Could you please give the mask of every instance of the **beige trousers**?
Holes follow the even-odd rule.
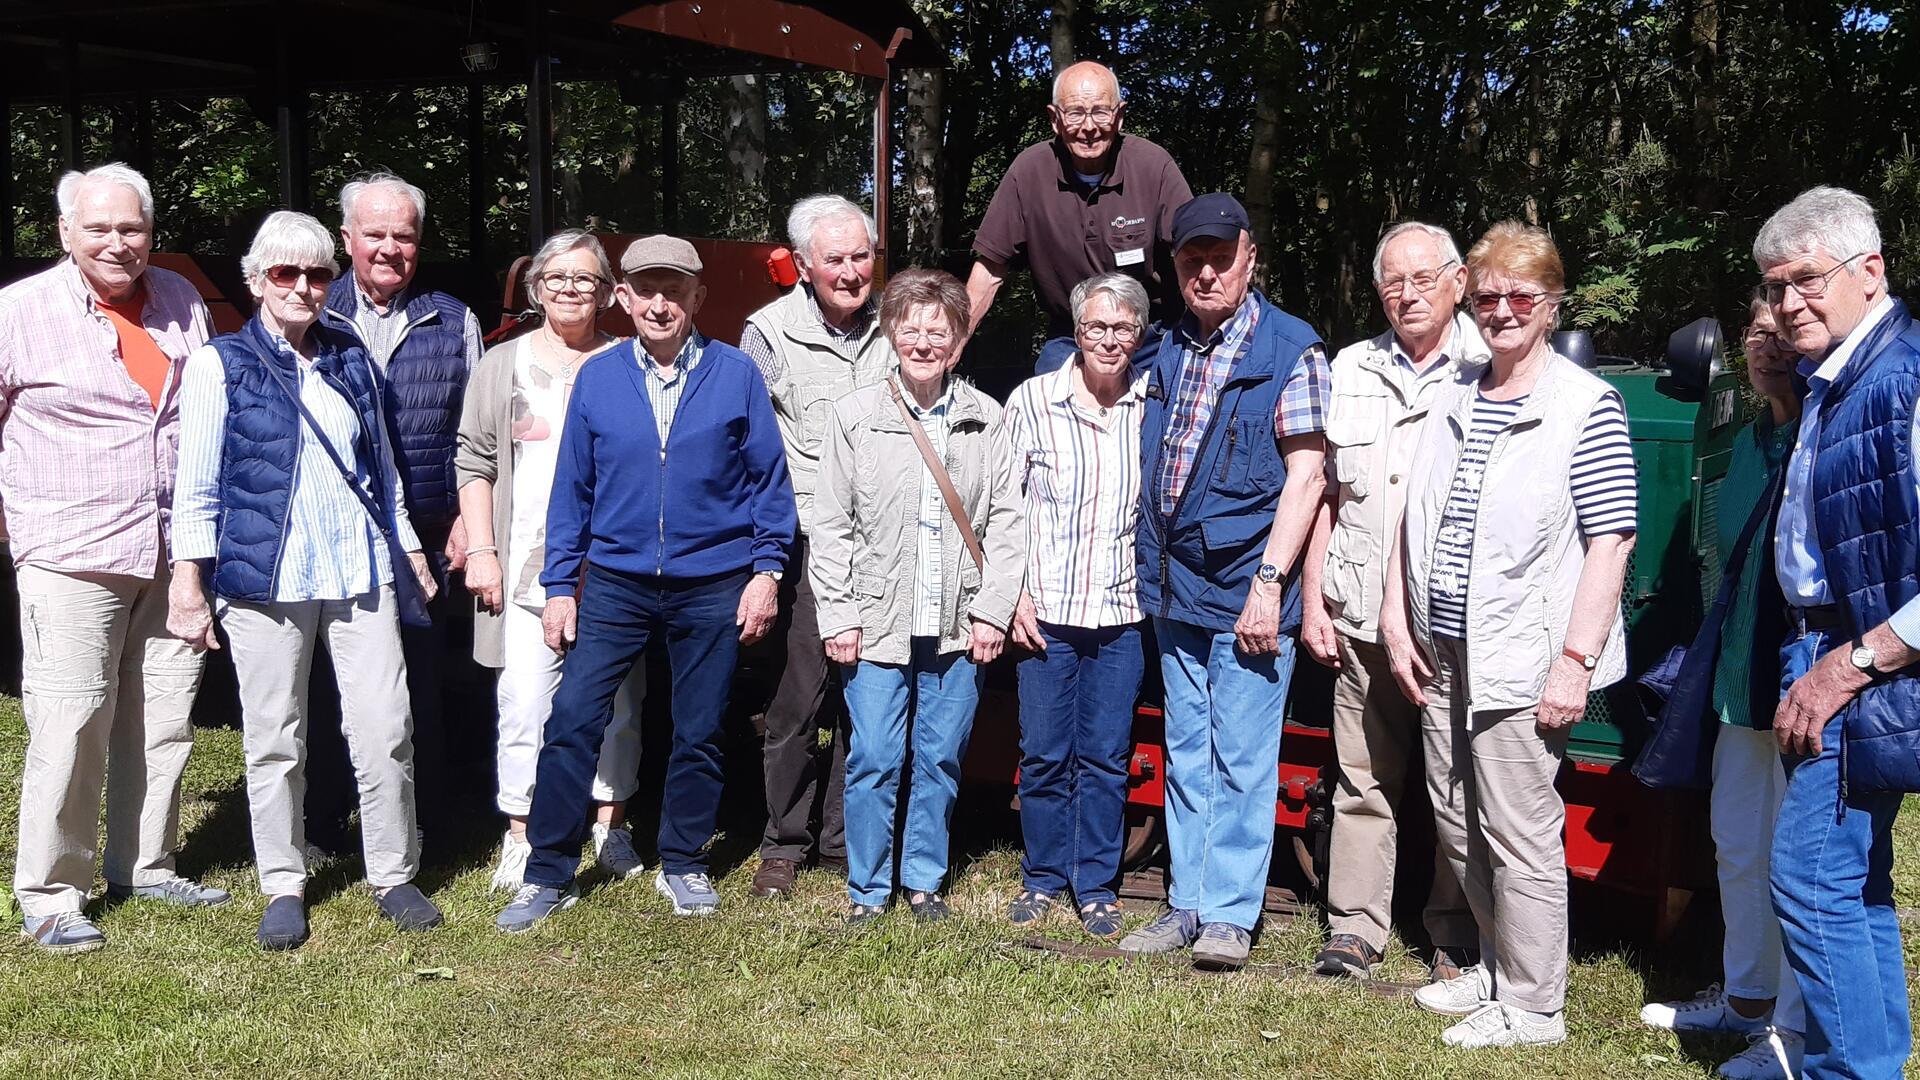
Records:
[[[1390,930],[1400,804],[1409,768],[1416,762],[1422,711],[1405,698],[1392,676],[1386,650],[1381,645],[1340,635],[1342,665],[1333,690],[1332,732],[1340,776],[1332,798],[1333,815],[1327,886],[1327,906],[1331,933],[1356,935],[1375,950],[1385,950]],[[1478,935],[1455,867],[1435,848],[1433,882],[1422,920],[1434,945],[1456,948],[1476,946]]]
[[[324,636],[338,677],[342,727],[358,786],[367,881],[377,889],[407,883],[416,875],[418,864],[411,715],[394,590],[390,585],[349,600],[258,603],[220,599],[215,608],[231,642],[243,713],[243,733],[253,845],[262,892],[269,896],[303,892],[306,881],[304,813],[308,681],[315,645]]]
[[[1422,720],[1428,784],[1441,852],[1456,868],[1478,927],[1482,960],[1493,977],[1495,1000],[1536,1013],[1554,1013],[1563,1009],[1568,975],[1568,890],[1563,833],[1566,809],[1554,785],[1566,749],[1568,730],[1544,731],[1535,724],[1536,708],[1469,712],[1462,683],[1466,654],[1462,642],[1437,639],[1437,684],[1430,689]]]
[[[103,874],[111,885],[151,885],[173,876],[181,779],[192,745],[190,713],[203,666],[198,654],[165,631],[167,578],[162,565],[153,580],[113,574],[68,574],[31,565],[20,567],[17,576],[23,649],[23,710],[29,736],[21,788],[18,854],[13,888],[23,914],[32,918],[82,909],[93,884],[103,781],[108,804]]]

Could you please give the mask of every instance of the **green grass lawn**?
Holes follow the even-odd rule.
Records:
[[[427,881],[449,919],[440,931],[400,938],[379,918],[351,860],[314,882],[313,940],[297,953],[264,956],[252,943],[261,904],[248,855],[239,734],[202,730],[186,784],[184,868],[237,893],[226,909],[193,913],[144,902],[115,907],[99,917],[109,948],[79,957],[48,957],[18,943],[0,964],[0,1077],[555,1077],[860,1075],[865,1076],[1252,1076],[1294,1078],[1704,1077],[1738,1045],[1721,1039],[1686,1044],[1639,1027],[1635,1013],[1650,992],[1674,993],[1713,977],[1712,947],[1660,951],[1655,959],[1621,946],[1577,945],[1565,1046],[1520,1052],[1458,1053],[1438,1043],[1443,1022],[1403,1001],[1276,970],[1308,962],[1320,940],[1312,919],[1270,929],[1254,953],[1266,972],[1202,977],[1173,962],[1083,962],[1021,949],[999,915],[1017,887],[1017,854],[1004,844],[967,863],[951,891],[958,917],[937,928],[920,928],[900,912],[857,932],[843,928],[844,888],[826,873],[808,872],[795,899],[763,903],[747,895],[751,863],[722,879],[723,912],[712,920],[675,920],[646,880],[596,888],[581,905],[525,938],[505,938],[490,923],[503,900],[488,894],[484,854]],[[10,872],[24,734],[16,702],[0,701],[0,867]],[[1916,905],[1920,807],[1913,807],[1900,829],[1902,906]],[[1411,980],[1420,968],[1399,951],[1390,974]]]

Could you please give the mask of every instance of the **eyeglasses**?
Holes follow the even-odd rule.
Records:
[[[1440,284],[1441,276],[1448,268],[1457,264],[1458,260],[1449,260],[1437,268],[1405,276],[1386,278],[1378,283],[1377,288],[1384,296],[1395,297],[1401,294],[1405,285],[1411,283],[1418,294],[1427,294],[1433,292]]]
[[[923,331],[917,328],[898,328],[891,335],[897,344],[907,346],[918,345],[923,341],[931,347],[942,348],[951,343],[954,337],[953,333],[948,330]]]
[[[277,287],[292,288],[304,277],[310,285],[323,287],[330,284],[337,274],[334,269],[327,267],[301,267],[290,265],[277,265],[266,269],[265,274],[266,278]]]
[[[1751,347],[1764,347],[1780,340],[1780,336],[1776,331],[1755,327],[1748,327],[1743,334],[1743,340]]]
[[[1061,120],[1068,125],[1077,126],[1090,119],[1103,126],[1111,123],[1119,115],[1116,107],[1099,106],[1090,109],[1078,107],[1063,109],[1056,108]]]
[[[1133,344],[1139,338],[1140,328],[1133,323],[1115,324],[1092,322],[1082,322],[1076,325],[1079,335],[1089,341],[1103,341],[1110,337],[1120,345]]]
[[[1785,281],[1768,279],[1763,279],[1760,288],[1763,300],[1770,305],[1777,306],[1782,303],[1789,284],[1802,298],[1817,299],[1825,295],[1832,277],[1854,260],[1870,253],[1861,252],[1840,261],[1824,272],[1811,272],[1795,276]]]
[[[1529,316],[1536,306],[1552,294],[1545,292],[1499,292],[1483,291],[1471,294],[1472,304],[1479,313],[1488,314],[1495,312],[1504,299],[1514,316],[1523,319]]]
[[[610,284],[607,280],[595,274],[583,272],[569,273],[557,271],[540,274],[538,280],[547,291],[557,294],[563,292],[570,286],[576,291],[583,294],[590,294],[596,292]]]

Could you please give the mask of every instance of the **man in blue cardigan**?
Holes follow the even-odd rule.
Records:
[[[664,638],[672,672],[673,745],[662,803],[656,887],[679,915],[710,915],[718,906],[703,849],[713,833],[723,782],[719,737],[739,648],[760,639],[775,622],[778,586],[796,536],[797,517],[779,429],[762,376],[747,355],[695,332],[692,322],[706,296],[698,254],[684,239],[654,235],[634,242],[623,254],[616,298],[634,321],[636,337],[591,359],[581,370],[568,406],[548,516],[542,584],[549,594],[543,616],[547,645],[566,657],[538,762],[527,836],[532,850],[522,888],[496,922],[503,931],[521,932],[578,900],[574,877],[587,825],[583,814],[614,695],[651,640]]]

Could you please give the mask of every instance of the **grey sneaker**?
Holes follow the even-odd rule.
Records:
[[[572,906],[579,900],[579,893],[571,887],[565,890],[534,884],[523,884],[510,903],[495,920],[497,929],[512,934],[528,932],[549,916]]]
[[[75,954],[99,949],[107,943],[104,934],[79,912],[62,912],[42,917],[26,916],[23,921],[22,937],[44,951],[59,954]]]
[[[632,833],[625,827],[612,827],[602,823],[595,823],[591,830],[597,865],[606,870],[617,880],[628,880],[644,873],[645,864],[634,848]]]
[[[178,875],[174,875],[153,885],[137,886],[108,884],[107,895],[114,899],[154,899],[182,906],[194,907],[223,905],[231,899],[231,895],[225,890],[203,885]]]
[[[706,873],[697,871],[684,874],[669,874],[663,870],[656,873],[655,884],[657,891],[672,902],[674,914],[682,916],[703,916],[715,913],[719,905],[719,897]]]
[[[1446,1045],[1467,1049],[1530,1045],[1550,1045],[1565,1042],[1566,1034],[1564,1011],[1546,1015],[1534,1013],[1499,1002],[1490,1002],[1441,1033]]]
[[[1250,954],[1251,940],[1249,931],[1231,924],[1215,922],[1203,925],[1193,947],[1193,961],[1196,968],[1204,970],[1230,972],[1244,967]]]
[[[1129,934],[1119,942],[1117,948],[1122,951],[1143,954],[1164,954],[1191,946],[1199,935],[1200,929],[1197,911],[1171,908],[1168,911],[1147,925]]]
[[[1454,979],[1429,983],[1416,990],[1413,995],[1415,1003],[1423,1009],[1443,1015],[1470,1016],[1491,1002],[1492,988],[1490,974],[1483,965],[1475,965]]]

